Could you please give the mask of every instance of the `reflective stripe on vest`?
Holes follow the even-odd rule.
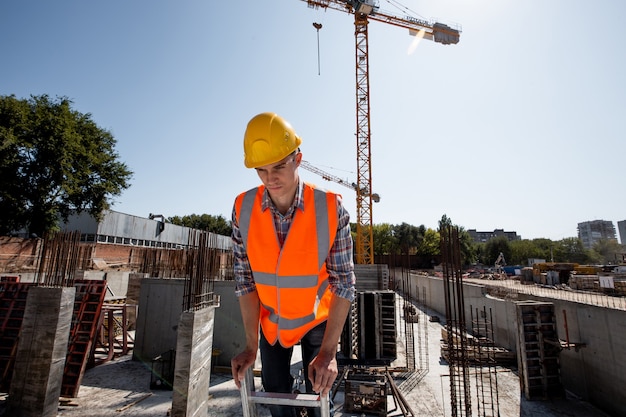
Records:
[[[268,318],[272,323],[279,324],[280,322],[280,329],[290,330],[294,330],[311,322],[315,319],[315,313],[312,313],[304,317],[294,319],[290,319],[284,318],[281,320],[279,316],[272,307],[262,304],[264,308],[268,310],[269,314]],[[315,310],[317,310],[317,307],[324,293],[328,287],[328,281],[325,281],[320,287],[317,294],[316,301],[316,305]]]
[[[236,206],[238,223],[244,245],[248,252],[248,256],[262,307],[261,312],[261,323],[265,336],[270,343],[274,343],[278,339],[282,345],[288,347],[298,342],[309,329],[326,320],[331,297],[325,263],[335,237],[337,226],[336,195],[316,189],[308,184],[303,184],[304,210],[296,209],[290,230],[281,250],[270,210],[261,211],[264,187],[259,187],[248,191],[238,196]]]

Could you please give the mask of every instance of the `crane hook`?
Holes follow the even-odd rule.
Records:
[[[320,75],[320,64],[319,37],[319,31],[322,27],[322,25],[321,23],[313,22],[313,26],[317,31],[317,44],[318,64],[318,75]]]

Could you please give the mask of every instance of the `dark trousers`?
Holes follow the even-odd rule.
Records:
[[[293,392],[293,377],[290,371],[293,348],[284,348],[278,341],[272,346],[267,340],[261,330],[260,349],[262,368],[262,384],[266,392],[289,393]],[[302,359],[302,363],[304,371],[304,378],[306,382],[306,393],[313,393],[311,384],[308,378],[308,366],[318,353],[320,349],[326,326],[326,321],[312,329],[301,339]],[[289,417],[300,416],[299,410],[296,414],[296,408],[284,406],[268,406],[273,417]],[[318,407],[313,409],[308,409],[308,416],[320,416]]]

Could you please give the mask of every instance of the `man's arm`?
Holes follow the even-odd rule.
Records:
[[[336,355],[340,337],[342,332],[345,321],[350,309],[351,303],[348,299],[333,295],[329,310],[329,316],[326,327],[320,350],[317,356],[310,362],[308,375],[311,381],[313,390],[324,395],[329,393],[336,378],[338,373]]]
[[[332,296],[326,328],[319,354],[310,362],[308,376],[312,383],[314,392],[320,392],[325,395],[331,390],[338,373],[336,358],[337,349],[345,321],[355,295],[352,253],[353,244],[350,232],[349,215],[343,206],[340,197],[337,198],[338,226],[336,237],[326,262]]]
[[[255,291],[246,294],[238,298],[240,306],[246,339],[246,346],[243,352],[234,357],[231,361],[232,376],[235,381],[237,388],[241,388],[241,383],[248,368],[253,365],[256,359],[259,341],[259,333],[260,303],[258,293]]]
[[[234,259],[234,270],[236,285],[235,291],[239,301],[246,340],[246,345],[245,349],[231,360],[231,371],[237,387],[240,388],[240,382],[245,376],[247,369],[255,363],[258,347],[258,338],[260,314],[260,302],[250,267],[248,258],[238,224],[235,208],[233,206],[232,217],[232,235]]]
[[[329,316],[319,354],[326,356],[335,356],[345,321],[350,309],[351,302],[347,299],[336,296],[332,296],[329,312]]]

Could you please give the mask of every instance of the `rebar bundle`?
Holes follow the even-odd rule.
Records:
[[[42,249],[40,253],[39,266],[36,279],[36,282],[46,286],[57,287],[71,287],[74,283],[74,278],[77,268],[81,260],[80,239],[80,231],[72,232],[55,232],[47,234],[44,238]]]
[[[471,390],[468,358],[467,353],[467,337],[466,333],[460,247],[458,228],[443,223],[440,230],[445,302],[448,358],[450,373],[450,389],[452,416],[471,416]]]
[[[194,246],[190,247],[186,252],[186,261],[185,288],[183,306],[183,311],[194,311],[209,306],[217,304],[219,301],[214,292],[214,281],[220,274],[222,267],[222,260],[227,255],[226,248],[219,247],[219,241],[213,233],[194,230],[190,232],[190,242],[194,242]]]
[[[500,416],[499,405],[496,350],[493,338],[494,333],[493,328],[493,316],[491,308],[488,312],[485,306],[482,310],[471,308],[472,336],[472,352],[477,366],[475,376],[478,416],[491,417]]]

